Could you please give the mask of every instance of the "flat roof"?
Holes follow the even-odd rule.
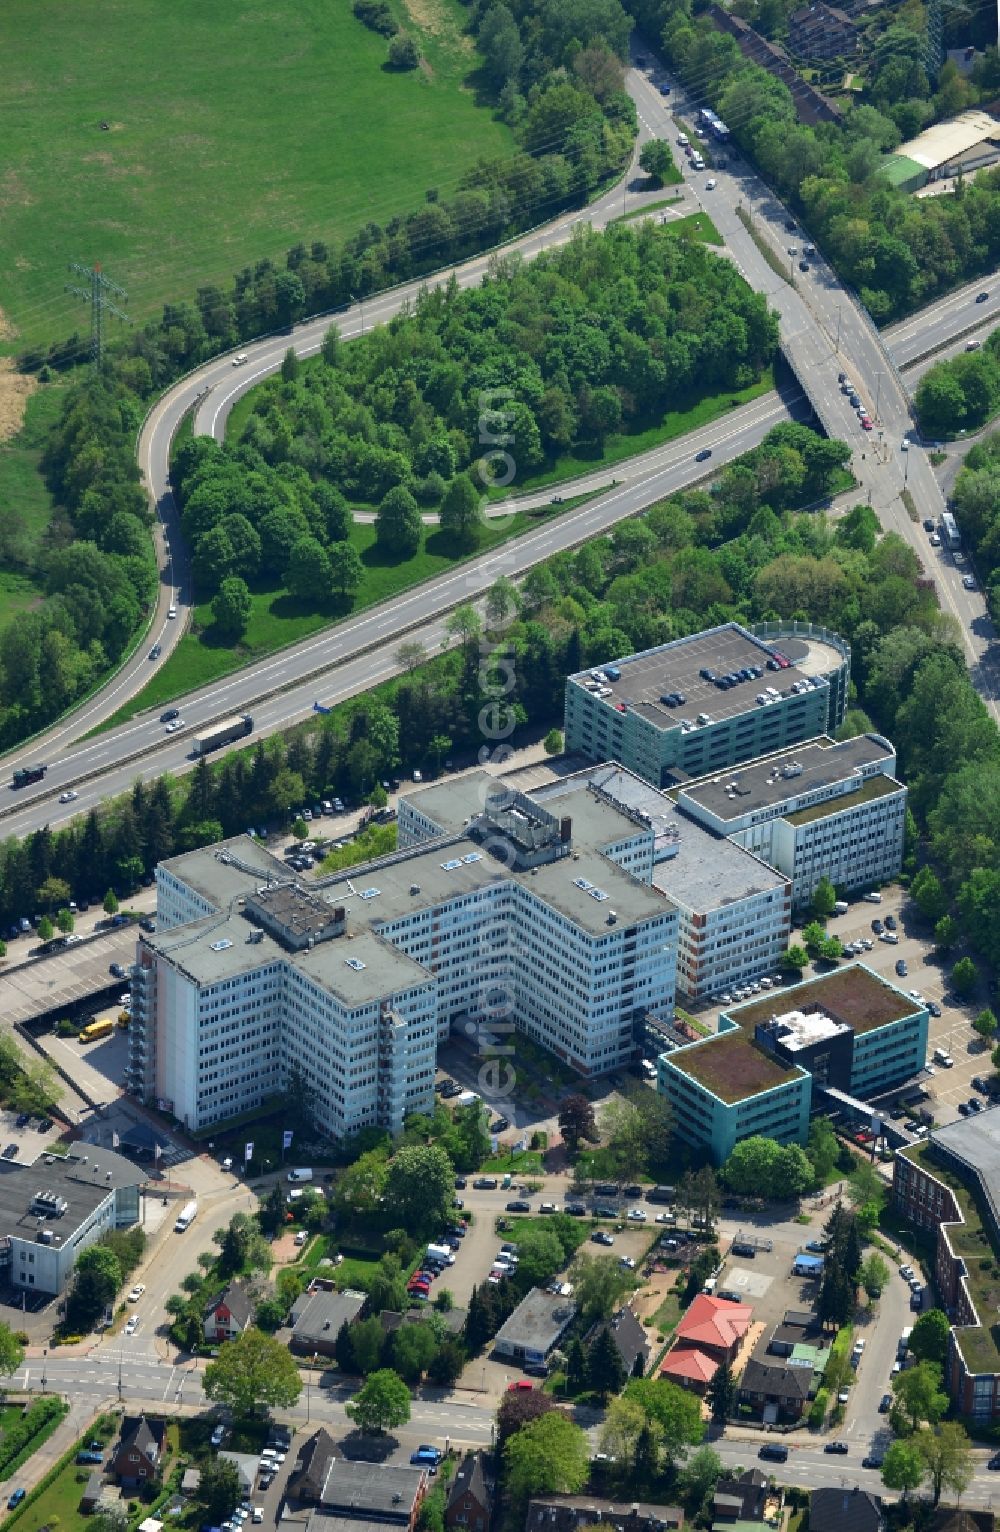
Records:
[[[160,865],[218,907],[225,905],[238,893],[247,893],[270,881],[289,879],[288,867],[253,837],[242,835],[213,845],[196,849],[165,860]]]
[[[725,838],[719,838],[692,820],[684,820],[667,843],[676,852],[654,865],[653,884],[688,910],[700,913],[716,910],[761,893],[783,891],[789,880],[752,854]]]
[[[266,932],[256,942],[247,941],[254,924],[241,910],[224,916],[210,915],[171,930],[143,938],[151,949],[162,954],[202,987],[276,963],[283,963],[308,975],[351,1008],[393,992],[432,982],[432,976],[426,968],[368,929],[351,929],[344,935],[299,951],[289,951]]]
[[[778,808],[789,800],[851,780],[860,769],[895,759],[894,749],[880,736],[865,734],[838,743],[824,735],[738,766],[728,767],[670,790],[681,807],[686,801],[699,805],[722,823],[734,822],[759,809]],[[820,812],[835,812],[846,806],[841,798],[825,799]],[[891,790],[898,790],[900,785],[893,780]],[[875,776],[875,782],[886,780]]]
[[[714,723],[758,709],[755,696],[770,684],[789,697],[795,682],[805,681],[809,672],[795,661],[787,668],[773,672],[766,669],[768,659],[777,652],[792,660],[781,640],[769,643],[738,624],[731,623],[614,661],[611,667],[620,670],[620,679],[602,682],[612,690],[606,701],[612,706],[624,702],[662,729],[680,729],[682,718],[696,720],[700,713],[707,713]],[[753,666],[762,668],[763,678],[745,680],[724,691],[699,675],[703,667],[722,675]],[[659,701],[662,695],[680,691],[685,697],[685,704],[672,708]],[[590,668],[568,678],[583,687],[592,680]],[[605,674],[608,667],[597,667]]]
[[[65,1245],[75,1231],[116,1189],[144,1184],[149,1173],[112,1151],[81,1144],[71,1156],[43,1154],[29,1165],[0,1160],[0,1233],[32,1241],[40,1227],[50,1228],[54,1235],[61,1235],[60,1246]],[[39,1221],[43,1214],[29,1211],[29,1205],[36,1196],[49,1191],[66,1200],[68,1207],[61,1216],[45,1216],[44,1226]]]
[[[969,109],[946,121],[932,125],[912,139],[898,146],[896,155],[908,159],[929,170],[944,164],[986,140],[1000,138],[1000,120],[982,109]]]
[[[400,792],[400,804],[405,803],[441,827],[442,833],[460,833],[471,819],[484,812],[487,796],[503,785],[504,777],[480,768],[469,772],[450,775],[435,782],[420,786],[414,785]]]
[[[665,1056],[665,1062],[698,1082],[727,1104],[732,1104],[802,1077],[801,1068],[785,1065],[768,1053],[745,1032],[738,1028],[677,1050]]]
[[[576,1306],[567,1298],[536,1287],[528,1292],[497,1333],[496,1341],[534,1351],[545,1353],[554,1345],[576,1311]]]
[[[970,1174],[979,1178],[988,1186],[994,1198],[1000,1204],[1000,1109],[994,1106],[931,1131],[929,1141],[966,1166]]]
[[[859,1035],[920,1012],[923,1008],[897,987],[862,963],[855,962],[830,972],[727,1010],[725,1014],[751,1035],[756,1025],[798,1011],[806,1013],[818,1011],[837,1021],[844,1023]]]

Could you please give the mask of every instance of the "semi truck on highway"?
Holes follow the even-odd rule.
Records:
[[[174,1228],[176,1232],[182,1232],[186,1230],[193,1221],[197,1213],[197,1200],[191,1200],[182,1208],[175,1222]]]
[[[39,765],[15,769],[12,778],[12,788],[18,789],[35,782],[42,780],[47,770],[47,765],[41,764]]]
[[[252,732],[254,724],[252,716],[248,714],[240,714],[221,721],[195,737],[193,744],[193,754],[200,757]]]

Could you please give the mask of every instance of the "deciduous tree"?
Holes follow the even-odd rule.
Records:
[[[203,1377],[203,1389],[206,1397],[229,1406],[236,1418],[244,1418],[276,1406],[288,1408],[295,1404],[301,1391],[301,1379],[287,1347],[254,1327],[249,1327],[235,1340],[222,1344],[218,1358],[207,1365]]]
[[[345,1406],[346,1413],[364,1434],[380,1434],[406,1424],[410,1417],[411,1398],[410,1392],[402,1378],[393,1369],[382,1369],[371,1374],[351,1402]]]

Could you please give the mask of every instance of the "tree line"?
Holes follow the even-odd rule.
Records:
[[[155,596],[156,574],[149,534],[151,516],[134,455],[135,433],[143,411],[135,396],[109,378],[100,378],[88,388],[71,389],[60,420],[48,442],[41,465],[60,508],[42,550],[34,557],[27,555],[23,517],[15,505],[0,506],[0,563],[32,574],[42,585],[44,598],[0,631],[0,749],[6,749],[38,730],[87,693],[125,651]]]
[[[718,30],[691,0],[631,0],[630,11],[646,33],[661,42],[665,55],[696,100],[712,105],[731,130],[734,141],[803,219],[842,279],[856,289],[878,325],[923,306],[967,277],[992,268],[1000,255],[1000,170],[983,171],[945,197],[914,198],[892,185],[879,169],[884,157],[939,115],[951,115],[983,93],[991,99],[1000,84],[1000,60],[992,46],[969,83],[962,80],[952,65],[942,68],[935,97],[923,63],[927,47],[925,34],[899,20],[884,29],[875,44],[865,100],[846,109],[841,123],[801,124],[788,86],[743,56],[734,38]]]

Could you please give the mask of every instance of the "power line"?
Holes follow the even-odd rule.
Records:
[[[116,303],[111,295],[127,301],[127,292],[103,274],[99,262],[90,269],[77,262],[70,262],[68,269],[89,280],[89,287],[85,288],[71,284],[66,284],[66,290],[91,303],[91,331],[90,350],[91,360],[96,368],[100,368],[103,358],[104,313],[106,309],[124,322],[129,322],[128,317]]]

